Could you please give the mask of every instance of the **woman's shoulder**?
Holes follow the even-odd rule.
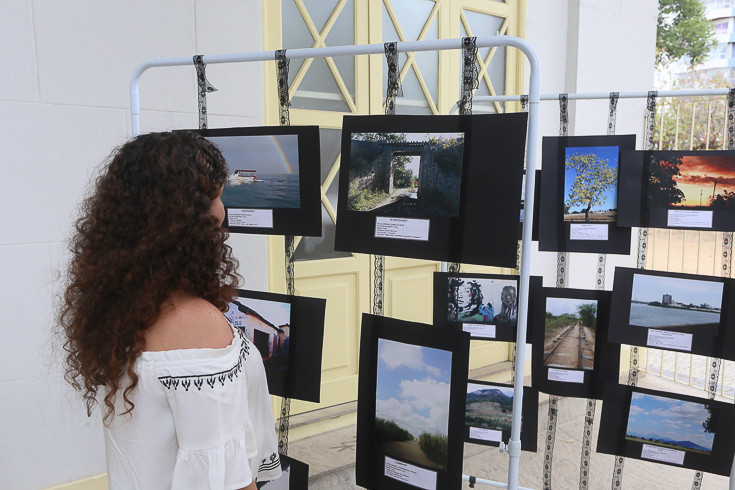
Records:
[[[212,304],[206,300],[195,296],[175,293],[166,301],[162,305],[161,312],[156,320],[149,328],[144,331],[145,341],[144,351],[163,351],[185,349],[210,348],[223,348],[229,346],[233,339],[233,331],[223,314]]]

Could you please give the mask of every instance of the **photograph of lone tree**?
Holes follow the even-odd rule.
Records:
[[[375,438],[377,449],[389,456],[431,469],[446,470],[447,462],[451,367],[452,352],[384,339],[379,339],[378,352]]]
[[[714,438],[714,427],[711,409],[703,404],[635,392],[632,394],[625,438],[632,441],[707,455],[711,454]]]
[[[719,327],[724,284],[719,282],[658,276],[643,274],[634,274],[631,301],[629,324],[634,326],[667,330],[685,333],[703,333],[716,335]]]
[[[546,301],[544,348],[543,366],[590,370],[594,368],[594,361],[597,317],[597,301],[580,299],[548,297]]]
[[[513,401],[513,387],[492,386],[474,383],[467,383],[467,395],[465,407],[465,426],[474,427],[500,431],[509,434],[511,430]]]
[[[387,216],[426,217],[441,216],[459,216],[461,176],[464,144],[464,133],[352,133],[350,149],[349,182],[347,209],[355,211],[374,211]]]
[[[615,222],[617,217],[618,162],[619,150],[618,146],[601,146],[599,147],[569,147],[565,148],[564,211],[564,221],[583,222]]]
[[[720,155],[683,155],[679,152],[656,152],[651,154],[649,172],[647,198],[649,207],[665,208],[714,209],[735,210],[735,157]]]

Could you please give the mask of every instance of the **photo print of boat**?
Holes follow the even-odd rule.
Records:
[[[552,297],[547,297],[546,302],[546,307],[544,333],[543,365],[550,367],[592,370],[594,366],[597,317],[597,300],[592,300]]]
[[[388,456],[434,470],[447,470],[448,437],[452,352],[423,346],[418,346],[380,338],[378,342],[378,358],[376,387],[375,438],[376,448]]]
[[[705,210],[735,210],[735,157],[730,155],[704,155],[702,151],[694,155],[683,155],[679,152],[653,152],[650,159],[647,192],[648,207],[653,208],[663,208]]]
[[[604,146],[594,147],[565,147],[564,196],[564,221],[594,223],[616,222],[617,216],[619,146]]]
[[[714,425],[711,408],[704,404],[636,392],[632,393],[625,437],[626,440],[706,455],[711,454],[714,440]]]
[[[227,162],[229,173],[221,199],[226,208],[300,208],[300,193],[298,147],[298,135],[292,134],[267,135],[212,136],[208,137],[222,152]]]
[[[260,352],[266,371],[267,376],[270,383],[276,379],[284,379],[288,371],[291,328],[291,305],[287,303],[242,297],[234,297],[225,315],[235,327],[240,328]]]
[[[353,211],[374,212],[381,215],[425,218],[437,216],[459,216],[461,177],[464,148],[464,133],[352,133],[350,145],[350,159],[347,209]]]
[[[657,276],[645,274],[634,274],[629,322],[631,326],[660,329],[684,333],[702,333],[716,336],[719,327],[724,284],[720,282]]]
[[[517,280],[511,280],[451,277],[448,277],[448,320],[456,322],[515,326],[517,322]]]
[[[511,428],[514,391],[513,387],[495,386],[468,382],[467,389],[467,396],[465,406],[465,426],[470,427],[475,427],[499,431],[509,435]]]

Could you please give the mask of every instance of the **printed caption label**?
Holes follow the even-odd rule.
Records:
[[[496,325],[490,325],[470,323],[462,323],[462,330],[471,334],[472,337],[485,338],[489,338],[491,339],[496,337]]]
[[[230,208],[227,210],[228,222],[228,226],[240,227],[273,228],[273,209],[256,209],[234,208]]]
[[[608,241],[608,232],[609,228],[608,224],[574,224],[570,224],[570,240],[589,240]]]
[[[469,432],[470,438],[474,439],[497,442],[502,442],[502,431],[496,430],[473,427],[470,427]]]
[[[428,241],[429,235],[430,219],[414,219],[386,217],[376,217],[375,234],[375,238],[386,238],[401,239],[423,241]]]
[[[667,226],[674,227],[699,228],[712,228],[713,211],[678,210],[668,210],[667,222]]]
[[[685,451],[678,450],[645,444],[643,444],[641,452],[641,458],[671,463],[681,465],[684,463]]]
[[[554,368],[549,368],[547,377],[549,381],[565,382],[570,383],[584,383],[584,371],[570,370]]]
[[[428,470],[385,456],[385,462],[384,475],[393,479],[404,482],[422,489],[429,490],[435,490],[437,483],[437,473],[433,471]]]
[[[647,345],[654,347],[687,351],[691,351],[693,334],[675,332],[653,329],[649,329],[648,332]]]

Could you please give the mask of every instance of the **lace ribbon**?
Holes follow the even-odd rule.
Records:
[[[198,103],[198,109],[199,129],[207,129],[208,125],[207,116],[207,102],[206,93],[217,91],[217,89],[206,79],[206,66],[203,62],[203,55],[195,55],[193,58],[193,62],[196,70],[198,90],[197,89]]]
[[[459,114],[463,115],[472,113],[472,100],[474,92],[479,86],[479,72],[477,64],[477,56],[478,50],[476,44],[476,37],[464,37],[462,40],[462,76],[461,97],[458,104],[459,108]]]
[[[385,112],[386,115],[395,115],[395,101],[396,97],[403,97],[403,91],[400,82],[398,67],[399,62],[397,46],[396,42],[384,43],[384,49],[388,70],[386,101]]]

